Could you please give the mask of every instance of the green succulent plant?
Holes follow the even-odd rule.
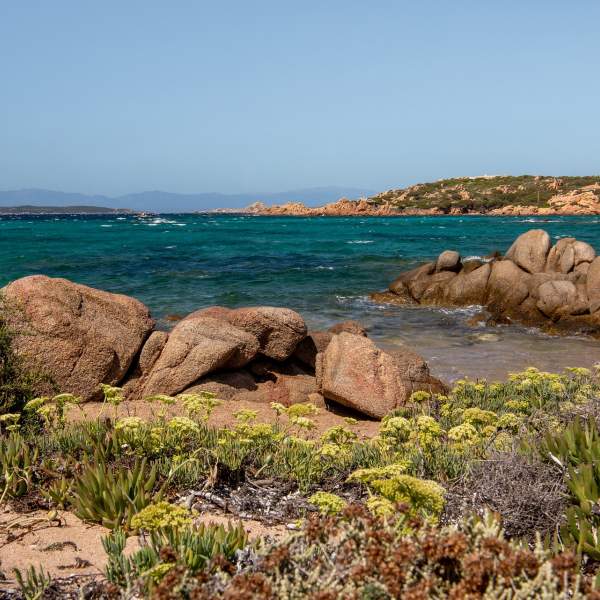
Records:
[[[42,566],[36,567],[32,565],[23,574],[17,567],[13,570],[18,586],[22,595],[25,600],[40,600],[52,582],[51,576],[44,570]]]
[[[19,433],[12,433],[6,439],[0,439],[0,503],[7,498],[15,498],[25,495],[33,485],[34,467],[38,457],[38,450],[29,445]]]
[[[184,527],[167,527],[153,531],[148,539],[147,544],[129,556],[124,555],[126,537],[124,530],[118,529],[102,539],[103,546],[107,556],[107,564],[105,574],[108,580],[123,588],[128,588],[140,577],[147,587],[158,581],[174,566],[181,565],[193,575],[206,566],[211,559],[221,555],[228,560],[233,560],[237,551],[243,549],[248,543],[247,533],[241,523],[226,526],[214,524]],[[168,560],[164,560],[166,548],[168,551]]]
[[[577,418],[570,423],[560,432],[548,432],[544,437],[540,447],[540,452],[563,466],[571,465],[575,466],[586,463],[595,463],[600,461],[600,433],[596,421],[592,418],[585,420]]]
[[[156,470],[154,466],[148,468],[145,459],[139,461],[130,469],[121,469],[116,472],[103,462],[99,462],[95,464],[87,463],[82,473],[75,481],[73,485],[73,493],[70,499],[76,513],[82,520],[99,523],[110,529],[122,528],[131,529],[131,521],[134,515],[154,501],[158,499],[152,492],[156,482]]]

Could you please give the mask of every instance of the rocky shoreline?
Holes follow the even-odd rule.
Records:
[[[89,402],[100,399],[102,383],[123,387],[127,398],[134,400],[159,394],[170,395],[203,391],[214,392],[221,400],[242,400],[263,403],[277,402],[285,406],[308,401],[324,407],[330,403],[344,406],[372,418],[381,418],[391,410],[406,403],[414,391],[438,392],[445,389],[444,383],[431,376],[423,358],[408,349],[386,352],[377,347],[357,322],[344,322],[325,331],[309,332],[301,316],[291,309],[265,306],[233,309],[215,306],[196,311],[179,321],[170,332],[157,330],[148,308],[136,299],[95,289],[66,280],[34,275],[14,281],[3,289],[4,319],[10,324],[14,349],[30,370],[47,375],[48,380],[37,393],[70,392]]]
[[[413,304],[456,307],[475,305],[486,307],[487,315],[483,313],[478,317],[492,324],[517,322],[542,328],[551,333],[580,333],[600,337],[600,259],[591,245],[573,238],[562,238],[553,247],[548,233],[542,230],[531,230],[518,237],[505,254],[463,261],[459,253],[453,250],[445,250],[435,260],[402,274],[390,284],[388,291],[372,294],[373,300],[398,304]]]
[[[317,207],[309,207],[299,202],[294,202],[278,205],[267,205],[261,202],[254,203],[244,209],[231,211],[242,214],[249,214],[259,216],[294,216],[301,217],[314,216],[373,216],[377,217],[428,216],[561,216],[600,215],[600,202],[596,199],[586,198],[582,201],[572,202],[572,198],[566,197],[563,203],[557,203],[551,206],[541,207],[530,205],[509,205],[487,211],[475,210],[451,209],[447,211],[437,208],[400,208],[389,203],[379,204],[372,203],[365,199],[355,200],[341,199],[336,202]]]
[[[431,216],[439,215],[508,216],[600,215],[600,177],[484,176],[457,178],[415,185],[405,188],[388,190],[372,197],[353,200],[342,198],[335,202],[316,207],[309,207],[299,202],[268,206],[262,202],[257,202],[238,212],[262,216]]]

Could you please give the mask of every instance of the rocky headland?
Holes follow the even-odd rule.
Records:
[[[522,215],[600,215],[600,177],[491,176],[448,179],[415,185],[405,188],[391,189],[371,197],[354,200],[343,199],[317,207],[309,207],[299,201],[269,206],[262,202],[256,202],[242,211],[248,214],[271,216],[381,216],[440,215],[486,215],[499,216]]]
[[[48,376],[39,393],[71,392],[86,401],[99,400],[101,383],[122,386],[128,398],[134,400],[158,394],[174,395],[202,391],[214,392],[221,400],[242,400],[263,403],[277,402],[286,405],[309,401],[321,406],[339,404],[373,418],[379,418],[407,402],[413,391],[422,390],[437,392],[445,389],[444,383],[431,376],[424,359],[409,349],[386,353],[367,337],[366,331],[356,322],[341,323],[326,331],[309,331],[300,315],[291,309],[265,306],[233,309],[215,306],[198,310],[179,321],[170,332],[157,330],[148,308],[136,299],[95,289],[63,279],[34,275],[14,281],[3,289],[4,320],[11,325],[13,348],[29,369]]]
[[[488,310],[479,317],[491,323],[504,323],[517,322],[542,328],[553,333],[581,333],[600,336],[600,260],[591,244],[571,238],[561,238],[554,246],[547,232],[535,228],[519,236],[504,255],[495,254],[481,259],[464,260],[456,250],[445,250],[436,259],[417,268],[401,274],[391,283],[387,292],[372,294],[373,299],[383,302],[457,307],[472,305],[480,305]]]

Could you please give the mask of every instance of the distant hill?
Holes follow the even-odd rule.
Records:
[[[189,212],[211,210],[218,208],[241,208],[258,200],[270,203],[296,201],[311,205],[316,205],[334,201],[342,197],[357,198],[373,194],[373,190],[331,186],[331,187],[308,188],[274,193],[258,193],[236,194],[206,193],[183,194],[160,191],[148,191],[113,197],[101,195],[88,195],[80,193],[71,193],[40,189],[27,189],[11,191],[0,191],[0,207],[13,207],[26,205],[42,207],[89,206],[99,206],[111,208],[125,208],[138,211],[167,212]]]
[[[530,210],[534,208],[543,211],[555,210],[567,213],[579,206],[583,212],[590,212],[590,208],[595,209],[595,204],[600,203],[600,176],[562,176],[558,177],[522,175],[523,176],[489,176],[454,178],[419,184],[405,188],[393,189],[371,196],[368,200],[371,204],[392,206],[403,211],[418,210],[430,210],[447,214],[456,214],[472,212],[488,213],[498,211],[518,212],[520,207]]]
[[[38,214],[129,214],[133,211],[126,209],[119,209],[96,206],[79,206],[75,205],[71,206],[44,206],[22,205],[21,206],[5,207],[0,205],[0,215]]]

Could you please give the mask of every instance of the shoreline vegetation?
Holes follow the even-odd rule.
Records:
[[[301,315],[281,307],[201,308],[178,320],[170,331],[158,330],[149,310],[137,299],[42,275],[15,280],[2,289],[0,311],[0,562],[0,599],[255,599],[364,600],[458,598],[600,599],[600,362],[592,369],[570,367],[556,374],[525,365],[503,381],[459,380],[451,387],[431,375],[424,359],[411,349],[381,350],[358,321],[341,322],[325,331],[309,331]],[[474,278],[489,301],[480,304],[515,308],[531,297],[543,318],[557,324],[571,315],[574,298],[580,315],[594,319],[600,305],[596,271],[600,264],[593,247],[568,237],[552,245],[545,231],[532,230],[517,238],[504,257],[492,256],[470,266],[453,250],[393,282],[389,294],[420,301],[446,299],[453,281]],[[468,297],[472,287],[463,282],[459,287]]]

